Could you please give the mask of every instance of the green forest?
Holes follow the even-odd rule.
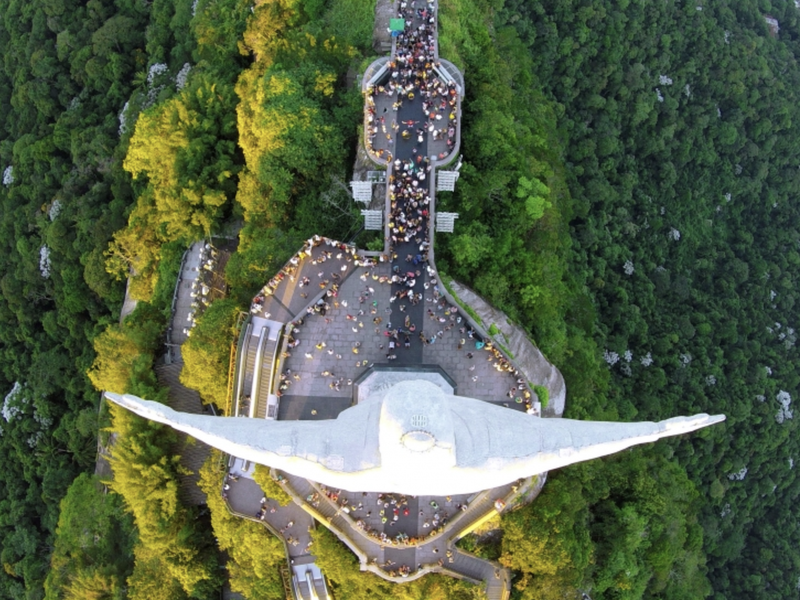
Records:
[[[460,213],[454,234],[436,236],[437,265],[443,273],[473,288],[524,328],[566,378],[568,418],[650,420],[700,412],[727,414],[725,425],[552,473],[537,501],[502,518],[502,538],[462,540],[463,547],[512,568],[514,600],[688,598],[780,600],[796,597],[800,575],[800,529],[791,509],[800,492],[793,464],[800,456],[792,405],[800,384],[795,297],[800,265],[800,208],[792,199],[800,189],[800,11],[792,0],[645,1],[623,0],[440,0],[439,53],[463,69],[466,83],[462,128],[464,166],[455,192],[438,196],[439,208]],[[3,404],[0,425],[0,599],[214,599],[225,582],[251,600],[283,598],[280,543],[262,528],[230,517],[214,493],[205,509],[181,505],[177,489],[181,470],[170,431],[99,403],[102,388],[165,400],[152,368],[161,358],[173,289],[183,250],[196,240],[235,236],[237,248],[226,268],[229,297],[210,306],[186,350],[183,382],[221,405],[231,331],[237,313],[304,239],[315,233],[349,241],[359,228],[359,213],[343,192],[360,138],[363,103],[357,80],[371,60],[375,0],[7,0],[0,11],[0,340]],[[358,572],[355,559],[321,526],[315,534],[320,563],[339,598],[479,598],[478,590],[446,578],[426,577],[413,586],[391,586]],[[93,477],[98,441],[114,440],[112,481]],[[222,475],[213,456],[201,473],[201,487],[212,491]],[[127,283],[137,310],[118,322]]]

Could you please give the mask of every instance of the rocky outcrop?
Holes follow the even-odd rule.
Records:
[[[373,32],[373,48],[376,52],[381,53],[390,52],[392,44],[391,37],[389,30],[389,21],[395,14],[395,4],[390,0],[377,0],[376,4],[374,25]]]
[[[512,361],[528,380],[535,385],[542,385],[548,389],[549,397],[548,405],[542,412],[544,417],[561,417],[565,408],[566,390],[564,379],[560,372],[529,339],[522,329],[511,322],[503,312],[493,307],[473,291],[465,286],[453,280],[448,284],[459,300],[473,309],[480,319],[484,330],[492,334],[492,324],[499,332],[492,336],[501,348],[510,352]]]

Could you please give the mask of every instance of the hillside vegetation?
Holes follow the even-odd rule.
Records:
[[[796,194],[800,187],[798,10],[792,1],[441,0],[439,53],[463,69],[467,86],[462,127],[464,166],[455,192],[438,196],[439,208],[461,214],[454,234],[436,236],[439,269],[469,285],[520,324],[567,378],[567,416],[586,419],[658,419],[697,412],[726,413],[726,425],[551,474],[539,499],[500,521],[505,536],[483,545],[470,538],[465,545],[514,569],[514,599],[578,598],[584,590],[596,600],[652,598],[793,598],[800,573],[800,532],[791,510],[800,490],[793,463],[800,456],[791,405],[798,392],[796,284],[800,262]],[[176,492],[180,469],[169,432],[122,411],[98,412],[99,388],[165,400],[155,376],[181,253],[193,240],[238,231],[238,248],[225,269],[230,296],[207,311],[187,349],[183,381],[221,405],[230,346],[226,337],[236,314],[303,240],[315,233],[349,241],[361,223],[345,186],[358,142],[363,98],[351,81],[370,62],[374,0],[152,0],[9,0],[0,19],[0,241],[0,347],[5,390],[0,433],[0,598],[212,598],[222,585],[219,550],[233,549],[227,575],[236,588],[256,596],[279,597],[279,547],[260,530],[225,516],[220,501],[209,502],[210,514],[181,505]],[[467,599],[479,592],[456,581],[428,577],[412,586],[389,586],[358,572],[346,550],[319,528],[316,544],[332,586],[344,594]],[[117,441],[110,494],[85,474],[93,470],[98,429],[108,426],[122,435]],[[137,309],[119,324],[125,278]],[[202,484],[211,492],[220,475],[209,462]],[[270,559],[257,566],[255,547],[263,541]],[[780,30],[771,30],[764,16],[777,19]]]
[[[530,51],[536,80],[559,113],[558,126],[564,138],[564,160],[573,204],[571,269],[588,290],[597,316],[594,335],[612,374],[607,396],[624,419],[656,419],[695,412],[726,413],[727,423],[690,438],[658,445],[687,472],[702,497],[699,516],[713,597],[784,598],[795,596],[798,578],[797,525],[791,511],[800,488],[793,466],[799,449],[791,405],[798,392],[796,284],[800,267],[797,193],[800,186],[798,28],[798,10],[793,2],[642,3],[568,2],[525,2],[507,1],[499,19],[510,24]],[[773,36],[764,16],[777,18],[781,31]]]

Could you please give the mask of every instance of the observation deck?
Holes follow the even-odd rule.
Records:
[[[559,408],[545,415],[559,417],[563,407],[564,385],[560,373],[538,353],[533,369],[528,356],[513,355],[474,311],[451,295],[434,265],[436,169],[455,161],[461,146],[461,104],[465,91],[464,75],[451,63],[438,57],[437,2],[414,0],[394,16],[391,55],[374,60],[362,78],[365,101],[363,142],[371,159],[386,170],[383,252],[369,252],[319,235],[309,239],[254,299],[239,338],[232,401],[234,413],[242,417],[276,419],[331,419],[358,401],[358,385],[378,370],[398,377],[422,372],[442,374],[455,393],[530,414],[535,419],[543,413],[538,396],[546,392]],[[416,497],[331,489],[287,473],[275,473],[298,506],[330,529],[359,556],[361,567],[397,583],[410,580],[438,571],[475,582],[484,581],[489,599],[506,599],[510,592],[510,574],[499,565],[457,550],[455,541],[493,516],[536,495],[547,474],[470,495]],[[232,457],[231,469],[247,475],[253,467]],[[229,490],[231,504],[237,503],[236,485]],[[515,348],[532,348],[526,339]]]

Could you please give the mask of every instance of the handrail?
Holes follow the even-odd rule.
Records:
[[[281,346],[283,327],[281,327],[276,338],[273,353],[273,359],[270,368],[270,372],[267,384],[266,395],[266,400],[267,404],[265,408],[265,418],[267,418],[269,411],[269,397],[271,394],[274,387],[275,378],[278,355],[277,354]],[[261,390],[259,388],[259,395]]]
[[[236,360],[237,356],[236,351],[236,346],[232,343],[230,344],[229,359],[229,366],[226,391],[226,397],[224,409],[224,413],[226,416],[230,416],[230,411],[232,398],[234,374],[236,366]]]
[[[388,64],[391,59],[391,56],[384,56],[376,59],[368,66],[362,78],[362,93],[364,92],[388,71]],[[369,76],[369,80],[367,80],[367,76]]]
[[[281,373],[284,360],[283,354],[286,350],[289,336],[293,328],[293,323],[291,322],[282,327],[278,336],[272,369],[270,375],[270,384],[268,390],[268,394],[274,394],[277,384],[276,377]],[[279,411],[281,397],[276,394],[277,398],[277,406]]]
[[[357,532],[359,536],[369,542],[383,546],[389,546],[399,548],[416,548],[425,544],[433,537],[439,539],[448,531],[454,529],[459,522],[467,520],[467,515],[469,515],[469,511],[457,513],[448,523],[432,531],[418,542],[413,544],[405,541],[398,542],[392,539],[388,542],[381,539],[372,537],[364,530],[355,527],[355,521],[349,513],[345,512],[342,517],[342,508],[332,500],[322,491],[317,482],[307,480],[313,489],[319,493],[332,508],[335,507],[338,516],[345,520],[350,522],[349,527]],[[472,495],[468,501],[468,505],[479,502],[487,495],[489,490],[485,490]]]

